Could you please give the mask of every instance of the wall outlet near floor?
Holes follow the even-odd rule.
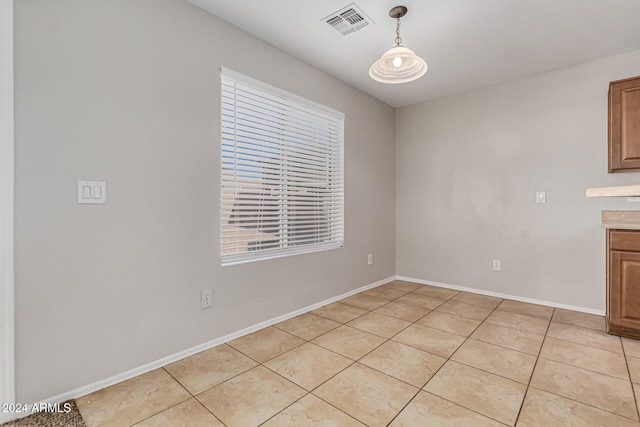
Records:
[[[492,270],[495,271],[501,271],[501,260],[499,259],[493,259],[492,264]]]
[[[201,292],[201,309],[204,309],[212,307],[212,291],[210,288],[209,290],[205,290]]]
[[[372,254],[368,254],[368,256],[367,261],[368,265],[372,265],[373,263],[373,256]]]

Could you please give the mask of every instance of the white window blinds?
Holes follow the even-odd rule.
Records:
[[[313,251],[331,249],[343,246],[344,226],[343,142],[344,114],[288,93],[226,69],[222,69],[221,76],[221,252],[223,265]]]

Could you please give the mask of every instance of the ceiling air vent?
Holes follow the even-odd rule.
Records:
[[[373,22],[355,3],[351,3],[351,4],[332,14],[323,19],[324,21],[343,35],[347,35],[356,31],[358,31]]]

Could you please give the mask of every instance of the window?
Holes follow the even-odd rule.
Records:
[[[343,143],[344,114],[267,85],[226,69],[222,69],[221,76],[221,252],[223,265],[335,248],[343,246],[344,224]]]

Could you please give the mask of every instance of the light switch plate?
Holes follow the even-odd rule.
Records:
[[[546,203],[546,192],[544,191],[537,191],[536,194],[536,203],[541,204]]]
[[[106,204],[106,182],[94,181],[77,181],[77,204]]]
[[[201,292],[201,309],[204,309],[212,307],[212,289],[208,289]]]

